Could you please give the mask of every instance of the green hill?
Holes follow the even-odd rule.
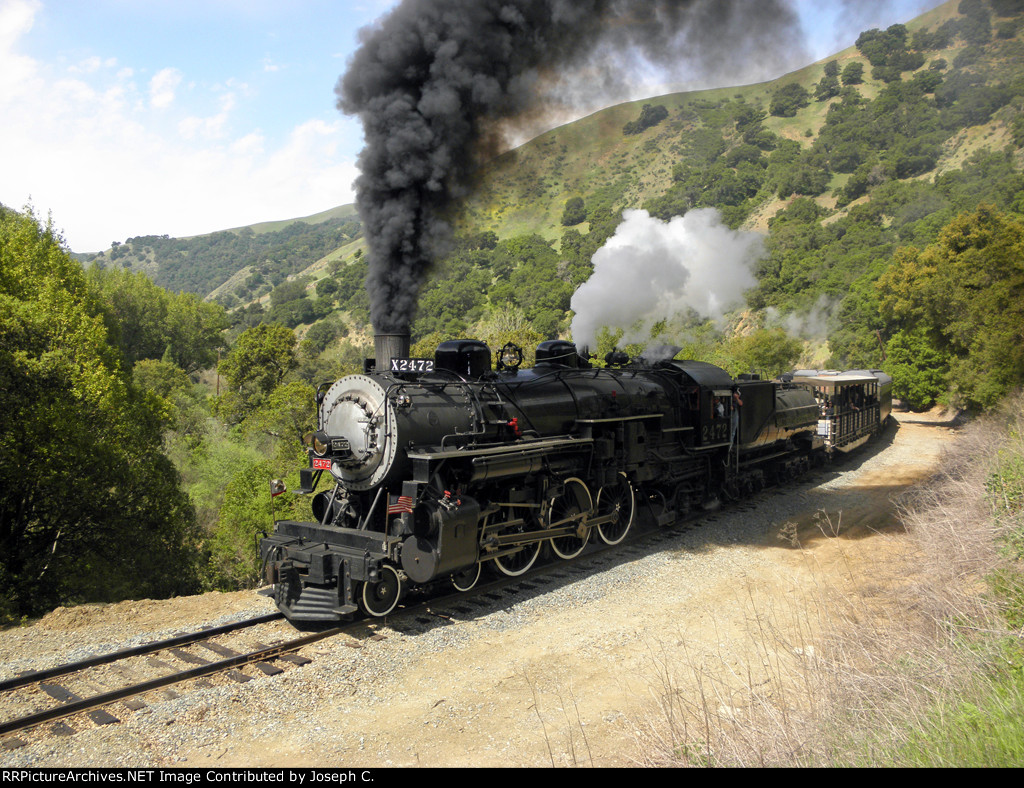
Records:
[[[171,290],[192,292],[202,296],[231,295],[235,301],[247,301],[265,294],[274,286],[301,272],[359,238],[362,228],[353,206],[345,205],[304,218],[275,222],[269,222],[186,238],[171,238],[165,235],[131,237],[106,251],[87,259],[105,266],[113,265],[145,273],[157,284]]]
[[[872,66],[853,46],[835,56],[769,82],[749,86],[673,94],[613,106],[550,131],[505,154],[483,168],[476,193],[469,200],[458,224],[467,232],[493,231],[500,239],[535,233],[553,242],[561,236],[564,204],[574,197],[583,197],[589,213],[605,207],[613,211],[642,206],[664,194],[673,184],[673,169],[683,162],[702,164],[734,146],[738,138],[728,103],[767,111],[778,88],[796,81],[810,91],[822,77],[826,62],[836,60],[841,68],[859,61],[869,74]],[[146,272],[159,284],[204,295],[230,293],[224,283],[238,284],[238,273],[258,263],[281,258],[277,252],[299,234],[323,247],[331,242],[318,236],[358,220],[354,205],[342,205],[307,217],[250,225],[201,236],[170,239],[164,236],[139,236],[98,255],[99,260]],[[768,132],[810,149],[824,124],[831,101],[811,102],[790,117],[766,116],[761,126]],[[959,18],[954,0],[906,24],[911,34]],[[323,260],[352,255],[356,247],[340,251],[357,240],[358,233],[347,233],[330,253],[281,268],[291,275]],[[979,134],[963,136],[939,165],[939,170],[961,160],[981,143],[993,148],[1001,139],[978,140]],[[636,134],[624,134],[622,129],[639,118],[644,105],[666,108],[666,119]],[[767,196],[751,206],[749,225],[766,229],[766,220],[781,204]],[[857,91],[867,99],[875,99],[885,83],[867,76]],[[951,62],[968,44],[956,40],[950,46],[933,54]],[[252,244],[249,234],[271,236],[262,243]],[[830,186],[842,185],[842,174],[830,180]],[[298,223],[310,226],[301,233],[293,226]],[[994,62],[985,62],[986,70],[994,71]],[[173,254],[169,254],[167,241],[173,241]],[[589,229],[585,221],[577,229]],[[828,206],[828,196],[819,201]]]
[[[878,339],[897,335],[901,327],[882,318],[876,285],[901,245],[928,246],[955,217],[988,203],[1003,211],[1021,211],[1024,121],[1024,5],[1018,0],[953,0],[905,24],[861,33],[853,47],[778,79],[754,85],[666,95],[611,107],[543,134],[481,167],[476,189],[455,218],[456,244],[448,258],[437,261],[421,292],[413,340],[470,333],[483,335],[510,323],[547,335],[568,332],[572,292],[590,276],[592,255],[618,227],[623,209],[643,208],[664,221],[697,208],[718,208],[729,227],[761,231],[768,240],[741,329],[766,324],[774,314],[818,315],[820,362],[877,366],[885,360]],[[262,224],[189,239],[133,238],[105,253],[104,260],[144,271],[162,286],[199,293],[230,308],[239,327],[275,320],[300,329],[326,320],[332,327],[315,333],[323,339],[360,331],[367,321],[362,237],[351,205],[303,219]],[[694,334],[694,325],[663,326],[679,342]]]
[[[231,232],[241,232],[248,229],[257,234],[280,231],[297,222],[309,225],[315,225],[335,220],[347,220],[358,219],[356,208],[354,204],[346,204],[313,214],[309,216],[280,221],[263,222],[236,228],[231,228]]]
[[[641,207],[664,194],[673,184],[673,170],[682,163],[700,167],[723,157],[742,142],[737,113],[741,107],[766,113],[760,126],[766,132],[799,144],[803,151],[813,150],[832,107],[842,100],[837,95],[823,101],[814,101],[815,86],[823,79],[826,64],[835,60],[841,74],[851,63],[861,63],[865,79],[854,87],[863,100],[875,100],[888,84],[871,76],[873,65],[854,46],[842,52],[769,82],[740,87],[672,94],[614,106],[544,134],[486,166],[479,190],[469,202],[465,224],[495,232],[500,238],[535,232],[552,241],[561,235],[561,219],[565,201],[580,195],[587,205],[616,209]],[[994,79],[1008,82],[1022,77],[1020,26],[1013,22],[1017,31],[1010,40],[995,36],[981,48],[984,54],[971,64],[958,68],[954,61],[973,45],[952,36],[948,46],[922,51],[928,62],[900,75],[908,81],[938,59],[947,62],[946,78],[969,71],[986,83]],[[965,133],[953,140],[934,167],[939,172],[963,162],[971,152],[983,147],[998,151],[1009,141],[1006,120],[969,124],[960,130],[978,127],[976,134]],[[965,19],[957,11],[958,1],[953,0],[906,24],[910,44],[916,33]],[[790,83],[799,83],[812,97],[789,118],[769,113],[774,93]],[[776,195],[761,192],[750,205],[748,225],[767,230],[767,219],[781,206]],[[623,134],[624,126],[639,119],[644,104],[666,108],[667,119],[635,135]],[[845,184],[847,173],[825,168],[827,188],[815,196],[824,207],[835,207],[829,191]]]

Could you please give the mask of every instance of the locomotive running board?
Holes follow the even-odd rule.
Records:
[[[593,444],[593,439],[585,438],[566,437],[486,447],[468,446],[449,449],[422,449],[407,452],[407,456],[412,460],[436,460],[477,456],[518,455],[524,453],[571,447],[586,447]]]
[[[644,414],[628,416],[618,416],[596,419],[581,419],[577,420],[576,424],[603,424],[652,419],[661,419],[665,415],[661,413],[654,413],[652,414]],[[688,427],[686,429],[693,429]]]
[[[795,452],[788,452],[783,451],[765,455],[759,455],[743,461],[739,463],[739,468],[745,468],[763,463],[780,457],[789,456],[802,456]]]

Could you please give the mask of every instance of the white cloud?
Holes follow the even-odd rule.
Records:
[[[0,5],[0,45],[6,50],[17,40],[31,29],[34,23],[34,18],[41,6],[38,0],[4,0]]]
[[[69,72],[86,74],[93,73],[99,70],[103,63],[102,59],[96,56],[87,58],[75,65],[69,67]]]
[[[145,64],[120,62],[103,54],[77,60],[73,66],[25,57],[18,49],[41,7],[35,0],[0,0],[0,187],[0,202],[18,209],[30,199],[39,215],[51,214],[73,250],[87,252],[106,248],[112,241],[145,234],[193,235],[263,221],[303,216],[351,201],[355,164],[340,152],[345,138],[359,140],[357,122],[342,118],[298,122],[280,141],[239,118],[240,108],[260,98],[253,87],[235,79],[208,86],[175,68],[164,68],[147,81],[137,79]]]
[[[182,73],[174,68],[164,68],[155,74],[150,81],[150,101],[152,106],[156,108],[167,108],[174,102],[176,89],[182,80]]]
[[[263,156],[265,139],[261,133],[257,132],[253,132],[233,142],[230,147],[231,154],[243,157]]]
[[[0,107],[10,103],[19,96],[31,93],[36,75],[36,67],[34,61],[30,58],[19,55],[15,51],[16,42],[31,30],[40,5],[36,0],[1,0],[0,5]]]

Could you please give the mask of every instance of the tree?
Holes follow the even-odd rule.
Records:
[[[350,315],[358,322],[365,322],[369,320],[369,298],[365,287],[365,283],[368,270],[368,263],[358,249],[353,260],[339,270],[334,276],[336,282],[338,286],[335,296],[341,309],[349,311]]]
[[[861,84],[863,80],[864,65],[858,61],[853,61],[844,68],[841,74],[841,82],[845,86]]]
[[[931,348],[950,360],[947,382],[958,402],[972,407],[989,408],[1012,387],[1024,383],[1024,221],[1002,213],[985,204],[975,212],[957,217],[940,232],[938,241],[921,251],[911,247],[899,251],[891,269],[878,280],[882,313],[900,329],[927,338]]]
[[[270,302],[272,307],[282,305],[306,297],[307,281],[305,277],[301,277],[290,281],[286,281],[275,287],[270,296]]]
[[[171,362],[145,359],[137,363],[133,369],[132,376],[135,385],[154,396],[160,405],[163,416],[162,424],[164,430],[173,430],[179,428],[184,411],[191,411],[195,409],[195,403],[191,396],[192,388],[189,378],[181,368]]]
[[[755,371],[760,371],[770,378],[793,369],[803,350],[803,344],[799,339],[788,336],[782,328],[765,329],[761,328],[748,335],[732,337],[728,344],[727,352],[736,361],[730,371],[737,373]]]
[[[175,469],[162,451],[162,410],[156,397],[137,387],[126,370],[109,327],[105,303],[50,227],[41,227],[34,217],[0,208],[0,619],[39,612],[54,604],[70,600],[113,601],[132,595],[165,596],[197,589],[195,517]]]
[[[156,285],[145,274],[119,269],[102,269],[94,265],[88,272],[89,284],[101,293],[106,307],[108,327],[129,367],[142,359],[159,360],[169,353],[169,359],[188,373],[210,367],[216,359],[218,349],[223,346],[222,333],[229,325],[222,305],[205,302],[192,293],[171,293]]]
[[[296,353],[297,340],[292,330],[279,324],[261,324],[242,332],[233,349],[220,365],[220,374],[225,378],[229,392],[222,398],[221,409],[226,419],[237,424],[259,406],[282,381],[287,373],[296,368],[298,363]]]
[[[794,117],[800,109],[808,105],[809,101],[809,93],[800,83],[792,82],[778,89],[773,95],[769,107],[770,114],[779,117]]]
[[[260,407],[247,418],[245,424],[247,429],[257,431],[299,448],[304,435],[316,428],[316,408],[314,402],[315,388],[301,381],[293,381],[276,387],[267,397]]]
[[[210,555],[205,574],[205,586],[220,590],[233,590],[256,586],[259,580],[259,563],[254,545],[259,533],[270,528],[274,518],[305,520],[311,519],[308,498],[287,493],[272,501],[268,484],[278,473],[274,465],[265,460],[254,460],[236,471],[225,489],[224,498],[209,545]],[[290,458],[292,467],[299,467],[306,458],[304,452]],[[297,474],[285,478],[287,488],[295,488],[297,481]]]
[[[1005,17],[1010,17],[1024,14],[1024,0],[990,0],[990,4],[993,10],[998,16]]]
[[[487,291],[491,283],[491,277],[486,271],[475,267],[465,258],[450,259],[440,266],[436,276],[419,295],[418,318],[413,325],[413,334],[418,337],[438,330],[449,335],[462,335],[483,309]]]
[[[586,220],[586,211],[583,197],[575,196],[566,201],[561,221],[562,225],[568,227],[574,226],[579,224]]]
[[[580,272],[580,265],[563,264],[549,242],[534,234],[514,237],[501,242],[496,249],[494,269],[500,280],[487,290],[492,305],[514,304],[521,307],[535,330],[548,337],[555,336],[566,313],[574,288],[574,276]],[[586,239],[595,233],[593,229]]]
[[[855,42],[858,49],[871,65],[877,67],[890,65],[890,59],[898,56],[905,51],[908,32],[905,26],[900,23],[889,27],[884,32],[877,29],[873,29],[863,32]]]
[[[989,13],[981,0],[961,0],[957,10],[967,18],[960,21],[959,33],[969,45],[981,45],[991,41],[991,21]]]
[[[825,75],[817,84],[815,90],[815,101],[823,101],[836,96],[840,94],[840,88],[839,79],[835,76],[831,76]]]
[[[638,134],[649,128],[658,124],[663,120],[668,117],[668,110],[662,105],[656,105],[644,104],[639,117],[636,121],[631,121],[624,125],[623,132],[626,135],[633,135]]]
[[[315,323],[305,334],[304,341],[309,342],[318,352],[322,352],[339,337],[347,335],[348,330],[343,321],[337,318],[329,318]]]
[[[318,281],[316,287],[316,291],[319,296],[324,297],[331,297],[338,289],[337,283],[331,277],[326,277]]]
[[[474,335],[487,342],[494,353],[507,343],[511,342],[519,346],[523,351],[524,358],[522,366],[527,369],[535,364],[536,346],[546,338],[532,327],[523,309],[512,304],[506,303],[492,308],[489,314],[474,327]]]
[[[213,367],[219,349],[224,346],[223,332],[228,326],[225,310],[218,304],[205,302],[192,293],[182,293],[171,296],[167,314],[167,344],[163,358],[170,354],[170,359],[188,373]]]
[[[893,395],[905,401],[912,410],[923,410],[929,408],[945,395],[948,389],[949,358],[930,342],[925,332],[918,330],[896,332],[886,344],[886,359],[882,366],[893,378]]]

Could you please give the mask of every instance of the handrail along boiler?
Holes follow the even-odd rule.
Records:
[[[664,525],[720,497],[737,497],[798,474],[834,451],[848,451],[879,429],[891,410],[891,380],[878,370],[846,374],[802,370],[779,382],[745,375],[734,381],[724,370],[704,362],[671,360],[651,363],[616,352],[606,357],[607,367],[596,368],[568,341],[550,340],[537,346],[535,367],[521,370],[522,350],[510,344],[499,352],[495,372],[489,347],[477,340],[444,341],[431,359],[408,359],[408,336],[377,335],[375,359],[367,359],[363,374],[348,376],[318,391],[318,429],[311,441],[310,467],[301,471],[301,493],[316,493],[311,504],[317,522],[279,521],[259,545],[265,573],[281,611],[293,621],[333,621],[362,612],[375,617],[392,612],[409,589],[448,581],[462,591],[474,586],[484,565],[512,577],[529,571],[545,548],[564,560],[580,555],[592,536],[612,546],[622,541],[638,515]]]

